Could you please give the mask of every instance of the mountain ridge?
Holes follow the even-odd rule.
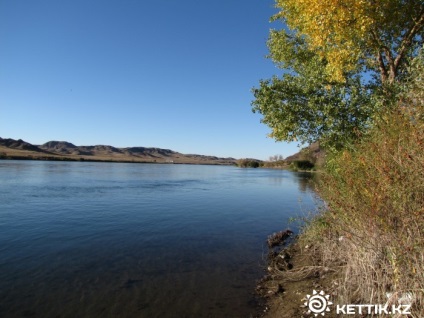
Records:
[[[191,154],[183,154],[172,150],[153,147],[128,147],[120,148],[108,145],[101,145],[79,146],[67,141],[62,141],[52,140],[40,145],[34,145],[21,139],[0,138],[0,158],[7,159],[61,160],[84,161],[132,162],[149,163],[176,163],[199,164],[210,164],[231,165],[235,164],[236,159],[230,157],[224,158],[214,156]]]

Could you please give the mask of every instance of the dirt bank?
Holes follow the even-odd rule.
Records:
[[[266,304],[261,317],[268,318],[289,318],[314,317],[314,314],[308,312],[308,307],[304,305],[308,300],[307,295],[313,295],[314,290],[318,292],[323,291],[331,297],[334,296],[335,282],[338,273],[331,270],[320,265],[319,259],[314,255],[312,247],[306,246],[302,246],[295,238],[294,241],[290,246],[283,248],[270,248],[268,259],[268,273],[258,284],[256,291],[260,295],[265,299]],[[325,317],[337,317],[331,313],[325,313]]]

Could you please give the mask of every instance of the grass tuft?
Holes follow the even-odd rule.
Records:
[[[421,59],[421,64],[416,65],[415,76],[408,85],[408,91],[391,110],[387,111],[377,122],[368,135],[355,145],[340,153],[334,154],[327,160],[327,166],[320,179],[319,192],[326,205],[325,211],[319,214],[309,222],[300,238],[301,245],[310,247],[320,258],[323,266],[342,266],[343,272],[338,283],[338,304],[389,304],[403,301],[412,304],[412,317],[424,317],[424,101],[423,64]]]

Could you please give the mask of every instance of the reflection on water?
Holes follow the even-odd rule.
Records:
[[[317,174],[312,172],[299,172],[296,174],[297,176],[298,185],[299,191],[306,193],[315,191],[315,184],[314,182],[317,177]]]
[[[300,211],[299,200],[305,205],[314,206],[311,189],[306,180],[309,176],[285,171],[258,169],[240,169],[233,167],[67,162],[0,161],[0,317],[247,317],[256,310],[253,292],[256,279],[262,275],[263,255],[266,251],[264,242],[268,234],[286,228],[288,219]]]

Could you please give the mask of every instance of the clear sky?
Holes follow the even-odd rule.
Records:
[[[289,155],[299,151],[296,144],[277,143],[266,136],[271,130],[260,122],[260,115],[251,113],[252,87],[257,86],[261,78],[268,78],[280,72],[265,56],[267,52],[266,42],[270,28],[278,28],[282,25],[268,23],[270,16],[275,12],[273,0],[220,0],[214,1],[184,0],[0,0],[0,138],[23,139],[34,144],[41,144],[51,140],[69,141],[77,145],[107,144],[117,147],[141,146],[166,148],[181,152],[240,158],[249,157],[264,159],[276,154]]]

